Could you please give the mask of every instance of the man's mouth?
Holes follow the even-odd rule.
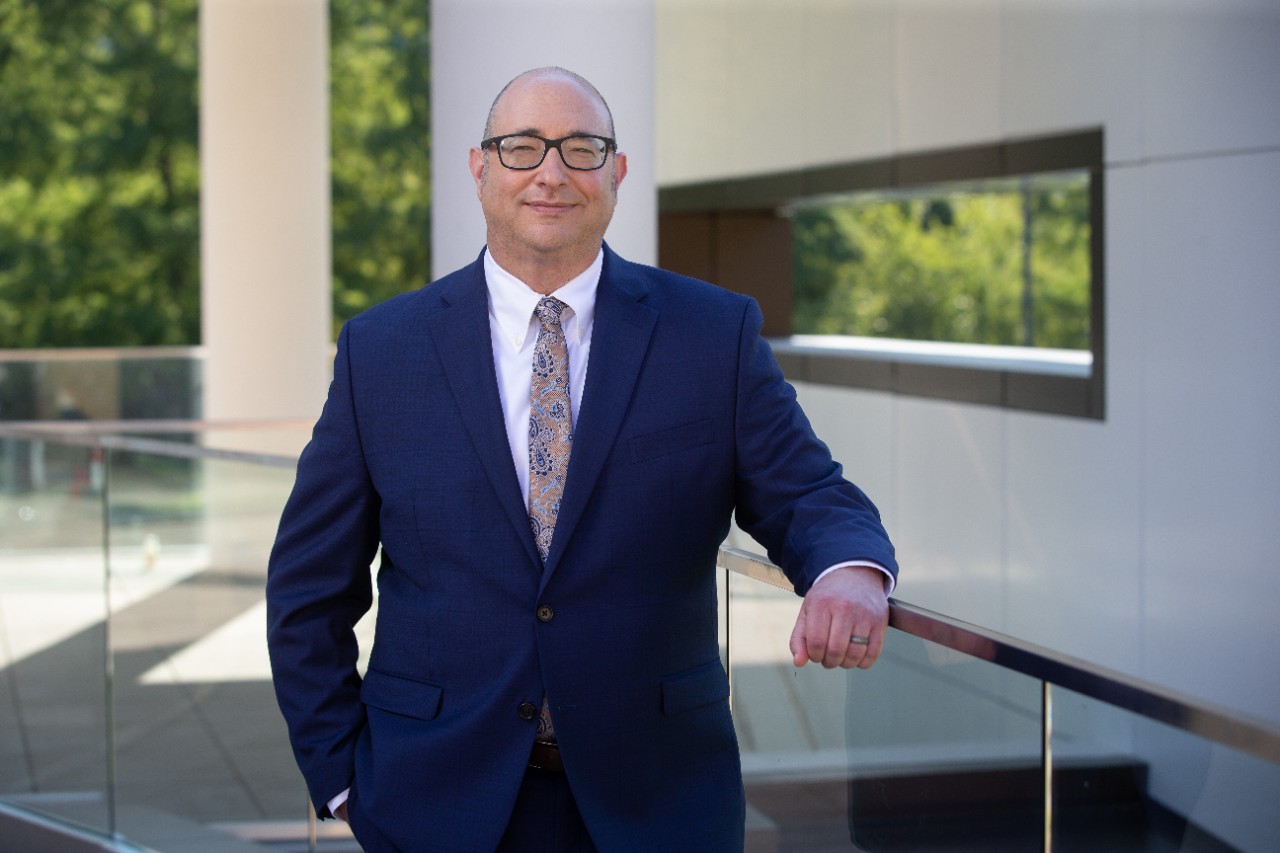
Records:
[[[532,200],[525,203],[528,207],[541,212],[555,213],[570,209],[573,205],[569,203],[565,202],[550,200]]]

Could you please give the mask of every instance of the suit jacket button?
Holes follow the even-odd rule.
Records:
[[[544,604],[539,607],[536,612],[536,615],[539,621],[546,623],[551,621],[554,617],[554,611],[552,607]]]
[[[533,720],[538,714],[538,707],[531,703],[526,702],[520,704],[518,708],[518,714],[521,719],[527,721]]]

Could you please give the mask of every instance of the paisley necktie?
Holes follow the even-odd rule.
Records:
[[[539,552],[545,562],[552,541],[572,445],[573,431],[569,390],[569,369],[566,343],[560,319],[566,305],[549,295],[539,302],[534,312],[541,325],[534,349],[530,397],[529,450],[529,517]]]
[[[538,304],[533,312],[540,324],[533,357],[530,397],[529,446],[529,517],[538,550],[545,563],[553,537],[572,446],[573,430],[569,389],[569,369],[567,348],[560,317],[567,305],[553,297],[546,296]],[[553,743],[555,735],[547,702],[544,696],[538,725],[537,740]]]

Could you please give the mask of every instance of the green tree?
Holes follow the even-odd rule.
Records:
[[[193,344],[199,342],[198,0],[0,0],[0,348]],[[331,0],[333,261],[335,324],[385,297],[426,281],[429,268],[429,80],[427,4],[414,0]]]
[[[331,74],[333,233],[333,288],[335,328],[348,318],[387,297],[427,282],[430,273],[429,110],[429,30],[425,3],[418,0],[331,0]]]
[[[197,89],[197,0],[0,0],[0,347],[83,346],[192,343],[199,339]]]
[[[830,203],[799,206],[793,214],[795,303],[792,327],[798,332],[1009,345],[1023,342],[1024,228],[1023,196],[1017,188],[972,188],[899,196],[860,195]],[[1087,182],[1080,180],[1039,182],[1030,196],[1032,211],[1031,257],[1034,341],[1040,346],[1083,349],[1089,347],[1089,230]]]

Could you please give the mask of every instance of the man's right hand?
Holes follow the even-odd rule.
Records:
[[[333,815],[345,823],[348,823],[348,815],[347,804],[345,801],[339,805]]]

